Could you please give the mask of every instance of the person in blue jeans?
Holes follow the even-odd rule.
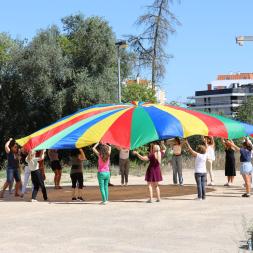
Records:
[[[197,200],[204,200],[206,197],[206,189],[205,191],[206,183],[206,177],[207,173],[206,166],[207,155],[206,152],[207,148],[207,144],[205,140],[204,144],[205,142],[205,145],[198,145],[197,148],[197,152],[193,150],[187,140],[185,141],[186,145],[187,145],[190,152],[195,158],[195,178],[197,186],[197,190],[198,194]]]
[[[110,163],[111,146],[105,144],[101,144],[97,143],[93,148],[94,153],[98,156],[98,171],[97,175],[99,184],[100,192],[101,192],[102,200],[101,204],[105,205],[106,203],[107,205],[109,195],[108,188],[109,183],[110,179],[110,167],[109,169]],[[99,144],[99,151],[97,148]]]
[[[19,170],[19,159],[18,146],[15,141],[11,138],[6,142],[5,146],[5,150],[7,155],[7,162],[8,160],[7,167],[7,171],[6,169],[7,175],[7,179],[3,187],[2,191],[0,195],[0,199],[4,197],[4,193],[7,188],[13,181],[14,178],[16,183],[15,188],[15,197],[20,196],[19,193],[20,186],[21,184],[21,180]]]

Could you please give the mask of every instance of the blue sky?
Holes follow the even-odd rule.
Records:
[[[253,0],[181,0],[181,4],[173,3],[172,10],[183,25],[177,28],[177,33],[170,38],[167,47],[167,52],[174,55],[167,66],[167,73],[165,78],[162,83],[162,87],[166,90],[168,100],[184,101],[187,96],[193,95],[195,90],[201,90],[206,88],[206,84],[215,79],[218,74],[234,72],[253,72],[252,64],[253,46],[253,42],[246,43],[243,47],[239,47],[235,42],[235,35],[253,35]],[[144,12],[144,6],[153,2],[153,0],[125,0],[125,1],[113,0],[15,0],[1,1],[0,16],[0,32],[8,32],[14,37],[31,39],[40,28],[45,28],[52,24],[60,25],[60,19],[65,16],[81,12],[86,16],[97,15],[104,17],[108,21],[116,35],[119,38],[126,34],[135,34],[137,31],[134,25],[136,18]]]

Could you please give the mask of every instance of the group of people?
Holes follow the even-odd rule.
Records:
[[[209,186],[213,186],[215,185],[214,181],[213,164],[215,160],[215,143],[213,137],[206,136],[202,137],[203,145],[198,145],[195,152],[192,148],[189,143],[186,139],[182,141],[177,137],[172,143],[173,156],[172,157],[173,181],[174,184],[177,184],[177,177],[179,180],[179,184],[183,186],[182,163],[182,149],[183,145],[186,145],[191,154],[195,157],[195,178],[197,186],[198,197],[196,198],[199,200],[205,199],[206,195],[206,190],[205,190],[207,179],[207,173],[210,177],[210,181]],[[226,139],[222,139],[222,143],[224,147],[225,151],[225,176],[227,177],[227,181],[223,186],[232,186],[236,173],[235,152],[240,152],[240,173],[244,179],[246,192],[241,197],[250,197],[253,167],[251,162],[253,154],[252,151],[252,143],[248,137],[245,137],[241,147],[239,147],[231,140]]]
[[[30,175],[31,175],[32,185],[32,197],[31,201],[35,203],[39,188],[41,188],[44,200],[48,200],[46,188],[44,182],[46,178],[44,160],[45,154],[45,150],[35,152],[32,150],[28,152],[22,148],[19,148],[18,144],[11,138],[5,145],[5,149],[7,156],[7,177],[0,194],[0,198],[3,198],[5,191],[9,187],[10,191],[15,180],[15,197],[19,197],[23,198],[27,187]],[[108,200],[108,187],[110,183],[110,164],[111,146],[106,144],[98,143],[92,148],[94,152],[98,157],[98,171],[97,175],[102,199],[102,204],[106,204]],[[72,149],[70,156],[70,164],[71,162],[70,176],[72,184],[72,200],[84,201],[84,194],[83,189],[84,185],[83,170],[83,161],[87,159],[84,153],[83,149]],[[61,163],[60,163],[58,151],[54,149],[50,149],[47,153],[49,158],[51,167],[55,175],[54,178],[55,189],[63,189],[60,185],[62,170]],[[119,160],[121,176],[121,186],[128,186],[129,162],[129,150],[127,149],[116,147],[119,151]],[[24,175],[24,180],[22,184],[20,165],[23,165]]]
[[[164,158],[166,150],[166,144],[170,145],[172,152],[172,159],[171,159],[173,174],[173,183],[183,186],[182,159],[182,150],[185,145],[195,159],[195,178],[197,186],[197,200],[205,200],[206,194],[207,171],[210,176],[210,181],[209,185],[214,185],[213,164],[215,157],[215,143],[212,137],[206,136],[202,138],[203,144],[197,146],[196,151],[192,149],[186,138],[181,140],[177,138],[168,141],[154,142],[150,144],[149,153],[146,155],[140,155],[137,151],[133,151],[133,155],[144,161],[149,162],[145,177],[149,191],[148,203],[154,202],[153,193],[154,188],[156,192],[156,203],[161,201],[159,182],[163,181],[161,170],[162,159]],[[12,138],[5,144],[5,148],[8,163],[7,168],[7,179],[3,187],[0,197],[3,198],[5,190],[13,185],[15,179],[15,196],[24,196],[30,175],[33,184],[31,201],[35,202],[39,188],[41,188],[44,200],[48,200],[46,188],[44,183],[45,177],[44,159],[45,155],[45,150],[36,152],[32,150],[27,153],[22,147],[21,150]],[[246,193],[241,196],[250,198],[252,165],[251,163],[252,153],[252,142],[246,137],[240,148],[231,140],[222,139],[226,154],[225,163],[225,174],[228,180],[225,186],[231,186],[236,175],[235,158],[235,152],[240,152],[240,163],[241,161],[240,171],[243,177],[245,183]],[[110,182],[110,164],[111,146],[104,143],[97,143],[93,148],[94,153],[98,156],[98,167],[97,176],[102,199],[101,204],[107,204],[109,197],[108,187]],[[71,165],[70,176],[72,184],[72,200],[84,201],[84,197],[83,184],[84,180],[83,175],[83,161],[87,159],[82,149],[75,149],[71,151]],[[116,147],[119,151],[119,164],[121,176],[121,186],[128,186],[129,162],[129,150],[124,148]],[[54,181],[55,185],[55,189],[61,189],[60,183],[62,170],[57,150],[48,150],[51,167],[55,174]],[[21,181],[19,166],[21,162],[24,166],[24,180],[23,185]]]

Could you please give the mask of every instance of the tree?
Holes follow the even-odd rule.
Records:
[[[142,85],[135,83],[137,84],[134,84],[128,85],[123,88],[122,95],[122,101],[126,103],[133,101],[149,102],[156,103],[157,101],[155,94],[155,91],[147,86]]]
[[[237,119],[241,121],[246,122],[250,124],[253,124],[253,97],[248,97],[244,103],[244,104],[239,107],[237,111]]]
[[[66,17],[62,20],[64,28],[64,32],[58,27],[54,25],[46,29],[41,30],[29,41],[21,41],[12,39],[8,34],[0,33],[0,123],[0,156],[4,157],[4,142],[11,137],[18,138],[29,134],[47,125],[64,116],[72,113],[81,108],[100,103],[114,103],[117,98],[117,64],[115,42],[115,36],[107,21],[99,17],[91,17],[85,18],[80,14]],[[131,55],[127,52],[122,52],[122,77],[125,78],[131,73]]]
[[[143,32],[137,36],[133,35],[129,35],[129,41],[132,47],[137,54],[139,59],[138,60],[139,64],[145,67],[151,67],[152,83],[152,88],[154,89],[157,82],[163,78],[165,73],[165,65],[169,58],[173,57],[167,53],[165,49],[168,41],[169,34],[173,34],[175,30],[174,26],[181,24],[170,9],[170,4],[174,0],[154,0],[153,4],[146,7],[147,11],[146,13],[138,18],[137,23],[138,26],[143,26]]]

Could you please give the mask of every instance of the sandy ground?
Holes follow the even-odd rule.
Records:
[[[240,197],[243,192],[241,176],[237,175],[234,187],[226,188],[222,186],[225,182],[224,171],[215,171],[217,186],[213,187],[214,191],[208,192],[206,201],[196,201],[194,191],[195,185],[192,170],[184,170],[185,187],[167,186],[171,181],[171,174],[165,175],[162,190],[163,200],[159,203],[146,203],[144,182],[142,177],[130,177],[130,184],[128,188],[118,186],[110,188],[111,198],[119,198],[105,206],[98,205],[99,194],[96,188],[88,186],[97,186],[95,178],[86,182],[87,202],[67,202],[70,195],[70,188],[66,187],[56,194],[66,196],[58,201],[54,201],[54,190],[49,190],[49,196],[52,202],[43,202],[34,203],[28,202],[29,193],[24,201],[13,201],[13,197],[6,197],[0,204],[0,222],[1,226],[0,247],[0,252],[17,253],[44,252],[60,253],[70,252],[81,253],[99,252],[108,253],[118,252],[155,253],[180,252],[184,253],[213,252],[239,252],[238,247],[239,241],[244,239],[244,216],[249,223],[253,220],[253,198],[245,199]],[[112,182],[116,184],[120,182],[120,177],[112,177]],[[177,191],[182,196],[174,196]]]

